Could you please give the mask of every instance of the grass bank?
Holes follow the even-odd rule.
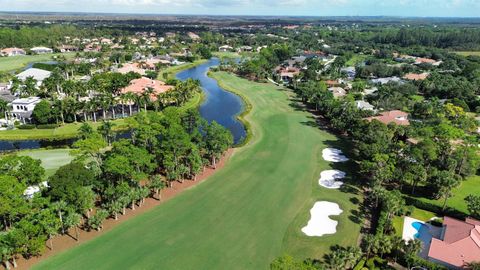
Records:
[[[0,72],[11,71],[16,70],[24,67],[30,63],[38,62],[42,62],[56,60],[54,57],[64,56],[68,59],[73,59],[76,53],[56,53],[52,54],[30,55],[20,56],[4,57],[0,57]]]
[[[0,131],[0,140],[32,140],[39,139],[52,140],[56,140],[74,138],[78,135],[78,131],[80,127],[83,123],[81,121],[76,123],[67,123],[57,128],[51,129],[17,129]],[[121,119],[111,120],[114,125],[113,130],[118,132],[119,131],[123,131],[128,129],[128,125],[125,119]],[[88,120],[88,122],[95,130],[103,123],[100,121],[94,122]]]
[[[350,148],[333,135],[319,129],[312,119],[311,115],[297,106],[297,101],[285,90],[270,84],[255,83],[238,78],[228,73],[220,72],[213,75],[224,87],[244,96],[252,106],[249,114],[243,118],[250,123],[252,136],[247,145],[236,149],[228,164],[210,178],[148,212],[119,225],[112,230],[84,244],[48,259],[32,269],[232,269],[267,269],[272,259],[286,252],[305,257],[321,258],[332,244],[356,245],[361,222],[355,219],[359,197],[352,186],[341,190],[322,189],[317,182],[321,170],[335,166],[324,161],[320,153],[326,147],[339,147],[346,151]],[[317,200],[328,200],[338,203],[343,210],[343,214],[331,218],[339,221],[336,234],[323,237],[307,237],[300,231],[309,218],[309,210]],[[343,164],[347,170],[352,164]]]
[[[208,61],[209,60],[204,59],[200,59],[193,62],[183,64],[179,65],[173,66],[168,67],[161,70],[159,72],[158,78],[161,80],[165,79],[163,74],[167,73],[167,78],[170,79],[174,79],[176,74],[187,69],[189,69],[202,64]]]

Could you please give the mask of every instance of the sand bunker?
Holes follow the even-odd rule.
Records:
[[[319,181],[319,185],[320,185],[326,188],[332,189],[336,189],[340,188],[343,184],[343,182],[341,181],[336,181],[336,179],[341,179],[345,178],[346,174],[345,172],[337,170],[326,170],[321,172]]]
[[[326,201],[320,201],[315,203],[313,207],[310,211],[311,217],[306,226],[302,228],[302,232],[309,236],[321,236],[327,234],[332,234],[336,233],[336,227],[338,222],[329,218],[329,216],[341,214],[343,212],[340,208],[338,204]]]
[[[327,148],[322,151],[322,153],[323,159],[327,161],[334,162],[344,162],[349,160],[348,158],[344,156],[342,151],[338,149],[332,148]]]

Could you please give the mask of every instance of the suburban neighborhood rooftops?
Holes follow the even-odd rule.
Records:
[[[430,247],[428,255],[431,259],[437,260],[456,267],[462,267],[467,263],[479,260],[480,258],[480,221],[474,219],[468,218],[464,221],[463,221],[448,217],[444,217],[444,221],[443,223],[444,227],[443,240],[439,239],[433,238]]]
[[[391,111],[387,111],[380,114],[381,115],[366,118],[367,121],[377,120],[385,124],[394,123],[400,125],[409,125],[408,114],[408,113],[398,110],[395,110]]]
[[[19,98],[12,101],[12,103],[17,104],[27,105],[30,104],[38,102],[41,100],[39,97],[30,97],[26,98]]]
[[[29,77],[33,77],[37,82],[40,82],[49,77],[50,77],[51,73],[50,71],[34,68],[30,68],[26,70],[16,75],[16,76],[19,80],[24,81]]]

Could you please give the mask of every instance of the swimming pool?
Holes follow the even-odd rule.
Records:
[[[417,239],[418,239],[424,243],[429,244],[432,238],[432,236],[430,232],[429,226],[424,223],[416,221],[411,223],[412,227],[418,232],[413,236]]]

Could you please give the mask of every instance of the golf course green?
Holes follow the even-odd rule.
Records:
[[[251,104],[251,110],[244,118],[249,122],[252,135],[250,141],[244,146],[237,149],[226,165],[210,178],[146,213],[122,223],[110,231],[88,242],[50,258],[37,265],[32,269],[219,269],[266,269],[274,258],[286,252],[295,256],[320,258],[334,245],[356,245],[361,221],[356,219],[357,204],[361,197],[356,189],[349,185],[339,191],[323,188],[318,185],[320,171],[334,167],[345,171],[351,176],[352,163],[330,164],[322,159],[322,149],[329,147],[341,148],[348,155],[349,146],[333,135],[319,129],[310,113],[305,112],[291,93],[272,84],[253,83],[224,72],[211,74],[224,88],[238,93]],[[315,202],[323,200],[338,203],[343,211],[341,215],[330,217],[339,221],[336,234],[319,237],[307,237],[300,231],[310,218],[309,210]]]

